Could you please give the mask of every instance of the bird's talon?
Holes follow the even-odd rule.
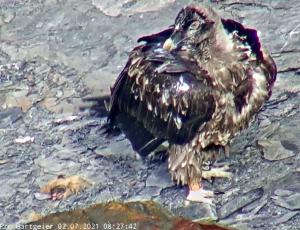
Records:
[[[205,190],[201,188],[202,189],[200,189],[196,191],[190,190],[189,195],[188,193],[187,200],[189,201],[200,202],[205,203],[212,204],[213,202],[214,193],[212,191],[206,190]]]

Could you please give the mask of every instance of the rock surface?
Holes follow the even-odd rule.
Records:
[[[165,161],[160,161],[149,158],[142,160],[134,152],[130,144],[123,134],[107,137],[102,127],[105,123],[105,111],[103,103],[109,93],[109,86],[112,85],[127,60],[128,53],[135,45],[138,37],[156,32],[170,25],[181,7],[189,3],[203,3],[199,0],[188,0],[134,1],[114,0],[112,5],[110,1],[90,0],[67,0],[63,1],[47,0],[36,1],[30,0],[0,0],[0,179],[2,183],[0,193],[0,224],[12,224],[21,223],[33,211],[44,215],[55,212],[87,207],[92,204],[112,200],[120,201],[153,199],[175,213],[192,219],[211,218],[242,229],[280,229],[296,230],[300,227],[299,203],[300,139],[300,80],[299,76],[300,64],[300,4],[298,0],[286,1],[282,0],[274,1],[245,0],[203,1],[212,6],[225,17],[232,18],[260,31],[262,42],[272,54],[278,66],[279,73],[272,97],[259,114],[255,122],[232,142],[230,158],[224,160],[230,164],[234,180],[217,179],[211,182],[205,182],[206,187],[218,192],[215,205],[206,207],[202,204],[185,205],[186,188],[174,186],[164,173]],[[43,199],[38,193],[43,185],[59,175],[80,175],[92,181],[94,185],[81,193],[58,202]],[[263,192],[246,203],[238,197],[258,189]],[[27,137],[31,140],[24,143],[14,141]],[[276,143],[280,154],[272,155]],[[261,149],[262,140],[268,144]],[[231,210],[223,211],[228,206]]]
[[[132,202],[124,203],[110,202],[106,204],[97,204],[83,210],[81,209],[67,212],[52,214],[39,220],[27,224],[27,226],[37,227],[42,226],[51,226],[52,230],[61,229],[62,227],[70,229],[78,229],[87,228],[90,226],[95,229],[141,229],[145,230],[160,229],[182,230],[186,229],[193,230],[229,230],[232,229],[224,226],[207,223],[196,223],[181,217],[176,217],[156,203],[152,201],[148,201],[146,202]]]

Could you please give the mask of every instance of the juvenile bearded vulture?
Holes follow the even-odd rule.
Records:
[[[132,49],[127,63],[111,90],[111,97],[108,121],[111,126],[118,125],[117,118],[120,114],[125,114],[136,122],[157,140],[169,142],[168,155],[168,165],[171,176],[179,184],[188,184],[190,189],[188,200],[209,202],[212,192],[203,189],[201,183],[202,177],[211,177],[202,173],[203,162],[215,157],[222,152],[227,152],[229,142],[237,133],[246,128],[265,102],[270,96],[277,72],[275,63],[268,53],[262,48],[256,30],[246,28],[238,22],[231,20],[221,19],[216,12],[211,9],[192,5],[183,8],[176,17],[174,25],[159,33],[143,37],[137,41],[144,43]],[[227,177],[227,173],[219,174]]]

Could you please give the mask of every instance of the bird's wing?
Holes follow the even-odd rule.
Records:
[[[172,27],[169,28],[164,30],[158,33],[146,36],[141,37],[136,41],[139,42],[145,42],[149,44],[152,43],[159,43],[165,40],[169,37],[170,37],[174,30],[174,28]]]
[[[212,94],[212,89],[204,83],[202,76],[197,75],[192,71],[197,67],[192,63],[186,64],[183,60],[161,49],[160,45],[152,46],[147,45],[136,47],[131,54],[128,62],[112,89],[112,94],[110,106],[109,120],[113,122],[118,113],[122,112],[130,115],[142,123],[145,128],[156,137],[163,138],[175,143],[182,143],[186,142],[194,136],[198,128],[204,123],[210,120],[215,108],[215,103]]]

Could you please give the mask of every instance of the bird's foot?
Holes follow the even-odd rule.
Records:
[[[201,188],[195,191],[193,190],[190,190],[188,196],[187,195],[187,200],[190,201],[198,202],[211,204],[213,203],[213,199],[214,195],[213,191],[207,190],[203,190],[205,189]]]
[[[225,166],[212,168],[206,171],[204,169],[202,172],[202,178],[209,180],[210,180],[214,177],[217,178],[215,177],[223,178],[227,178],[231,179],[233,175],[231,174],[233,173],[229,172],[228,173],[229,167],[228,165],[223,165]]]
[[[188,201],[200,202],[205,203],[212,204],[213,200],[214,194],[213,192],[208,190],[204,190],[201,183],[197,182],[190,182],[189,184],[189,188],[190,190],[188,195],[187,198]]]

